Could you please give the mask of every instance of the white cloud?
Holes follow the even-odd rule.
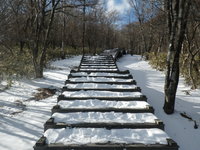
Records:
[[[130,9],[130,6],[128,0],[121,0],[121,3],[120,4],[116,2],[118,0],[107,0],[107,10],[108,12],[115,11],[116,11],[120,14],[124,14],[126,11]]]

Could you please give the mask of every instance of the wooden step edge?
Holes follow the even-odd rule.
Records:
[[[123,74],[130,74],[130,71],[128,70],[124,70],[126,71],[115,71],[114,73]],[[93,72],[97,72],[95,71],[83,71],[73,70],[73,68],[70,72],[70,73],[83,72],[88,72],[86,73]],[[100,71],[103,73],[109,73],[104,71]],[[110,73],[112,73],[113,73],[113,71],[111,72]]]
[[[117,84],[121,85],[119,84],[131,85],[135,85],[138,83],[134,80],[129,82],[120,82],[116,81],[112,82],[106,82],[102,81],[104,82],[96,81],[74,81],[67,80],[65,81],[65,85],[68,84],[76,84],[89,83],[104,84]]]
[[[94,67],[81,67],[81,65],[79,69],[80,71],[83,70],[87,70],[85,71],[90,70],[99,71],[100,70],[105,71],[103,70],[108,71],[116,71],[119,69],[117,67],[113,68],[108,68]]]
[[[73,91],[105,91],[120,92],[141,92],[141,88],[139,87],[138,87],[131,89],[126,89],[124,88],[122,89],[123,88],[119,89],[115,88],[117,89],[113,88],[86,88],[88,89],[84,88],[69,88],[66,86],[65,85],[62,89],[62,92]]]
[[[100,62],[96,61],[96,62],[89,61],[84,61],[79,64],[81,65],[82,64],[86,64],[99,65],[109,64],[112,65],[116,65],[116,63],[111,61],[109,62],[104,61],[102,62],[98,61]]]
[[[81,70],[82,69],[86,69],[84,68],[88,69],[86,68],[93,69],[115,69],[118,67],[115,65],[110,66],[100,65],[102,66],[98,65],[80,65]]]
[[[94,70],[90,69],[89,70],[80,68],[79,71],[90,72],[102,72],[111,73],[115,73],[120,70],[117,69],[111,70],[112,69],[104,70],[102,68],[97,70],[92,69]]]
[[[99,59],[83,59],[82,62],[113,62],[113,59],[111,58],[103,58]]]
[[[147,97],[144,95],[139,96],[141,97],[67,97],[61,94],[61,95],[58,96],[57,101],[59,102],[61,100],[80,100],[95,99],[101,100],[114,101],[147,101]]]
[[[113,62],[113,59],[112,58],[108,58],[98,59],[87,59],[83,58],[82,61],[83,62],[89,62],[87,61],[92,62]]]
[[[102,64],[94,64],[90,63],[92,64],[88,63],[82,63],[81,66],[116,66],[115,63],[109,64],[108,65]]]
[[[48,129],[57,129],[70,127],[71,128],[105,128],[109,130],[112,129],[122,129],[126,128],[131,129],[144,129],[157,128],[163,130],[164,130],[164,124],[161,120],[157,119],[156,118],[155,122],[149,123],[148,122],[144,123],[112,123],[88,123],[90,122],[86,123],[85,122],[83,123],[67,124],[63,122],[54,123],[54,118],[50,118],[49,121],[48,119],[44,125],[44,131],[46,131]]]
[[[69,74],[68,77],[68,79],[72,78],[76,78],[87,77],[97,78],[101,77],[108,78],[113,78],[126,79],[133,79],[133,76],[129,74],[130,75],[124,76],[105,76],[97,75],[99,76],[85,75],[80,76]]]
[[[98,57],[94,58],[93,56],[92,60],[98,59],[96,60],[104,60],[111,59],[112,61],[112,57],[110,56],[101,56],[103,57]],[[83,59],[86,60],[91,60],[91,57],[85,57],[85,55]]]
[[[46,144],[46,137],[42,136],[36,143],[33,147],[34,149],[35,150],[178,150],[179,148],[179,147],[175,141],[171,139],[166,139],[167,141],[167,145],[159,144],[150,144],[146,145],[141,143],[133,143],[129,144],[121,143],[108,143],[110,142],[104,143],[96,143],[80,145],[76,144],[70,145],[65,145],[61,143],[59,144]]]
[[[142,109],[143,108],[114,108],[110,107],[106,108],[62,108],[58,105],[55,105],[51,110],[52,114],[57,112],[60,113],[65,113],[80,112],[114,112],[129,113],[154,113],[154,108],[151,106],[147,105],[146,108]]]
[[[79,64],[81,65],[82,64],[94,64],[92,65],[99,64],[97,65],[101,64],[99,65],[108,64],[115,65],[117,64],[113,61],[83,61]]]

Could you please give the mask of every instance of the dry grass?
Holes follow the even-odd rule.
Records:
[[[37,90],[38,92],[34,94],[33,95],[35,100],[40,100],[45,99],[52,96],[56,93],[57,89],[43,88],[38,88]]]

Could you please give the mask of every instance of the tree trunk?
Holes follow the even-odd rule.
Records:
[[[168,114],[172,114],[174,112],[175,100],[177,88],[179,80],[179,55],[178,53],[170,52],[169,51],[169,55],[172,55],[167,57],[172,57],[168,60],[167,65],[167,71],[165,81],[165,98],[164,111]]]
[[[21,40],[20,41],[20,54],[21,54],[24,52],[23,47],[24,49],[25,42]]]
[[[42,53],[39,64],[40,68],[40,69],[42,72],[42,78],[43,76],[43,69],[45,64],[46,58],[46,54],[48,42],[48,40],[50,33],[52,25],[54,18],[56,6],[58,5],[59,1],[55,2],[56,1],[52,0],[52,8],[50,17],[47,29],[46,29],[44,41],[42,52]]]
[[[167,68],[165,80],[165,85],[164,89],[165,93],[165,101],[163,109],[164,109],[165,113],[170,114],[174,112],[175,103],[176,93],[179,80],[179,60],[181,52],[182,46],[184,40],[184,36],[186,28],[190,5],[190,0],[167,0],[167,10],[168,14],[167,15],[168,19],[169,37],[170,35],[169,43],[169,47],[167,61]]]
[[[82,1],[84,2],[83,9],[83,24],[82,29],[83,27],[82,31],[83,29],[82,34],[82,52],[84,56],[85,53],[85,34],[86,22],[85,24],[86,20],[85,16],[86,14],[86,0]]]
[[[33,28],[32,27],[32,32],[34,36],[34,40],[30,41],[30,44],[32,52],[32,57],[35,73],[35,77],[38,78],[42,78],[43,76],[43,72],[46,59],[46,53],[48,44],[48,40],[51,29],[51,28],[53,21],[56,7],[60,1],[61,0],[54,1],[56,0],[51,0],[52,6],[52,7],[48,24],[46,30],[45,29],[45,17],[47,16],[46,13],[45,8],[46,10],[46,2],[48,1],[42,1],[41,4],[41,15],[42,16],[38,17],[37,12],[32,12],[33,20],[32,24]],[[44,38],[41,43],[41,37],[44,36]],[[39,50],[39,49],[41,45],[41,54]],[[39,4],[39,1],[38,2]],[[43,34],[45,35],[42,35]]]
[[[36,58],[33,58],[33,62],[35,73],[35,77],[38,78],[42,78],[43,76],[43,66],[41,66],[38,62]]]
[[[195,81],[193,77],[193,67],[194,55],[192,55],[189,63],[189,75],[192,85],[192,89],[196,89],[197,87],[195,83]]]
[[[66,23],[65,14],[63,13],[62,18],[63,16],[63,20],[62,33],[62,42],[61,55],[61,59],[65,59],[65,49],[64,51],[65,43],[65,33]],[[64,7],[65,2],[66,1],[62,2],[62,4]],[[65,12],[65,8],[63,7],[63,11],[64,13]]]

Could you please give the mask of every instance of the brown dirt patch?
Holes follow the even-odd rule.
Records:
[[[38,88],[37,90],[38,92],[33,94],[35,100],[40,100],[45,99],[52,96],[56,93],[57,89],[45,88]]]

